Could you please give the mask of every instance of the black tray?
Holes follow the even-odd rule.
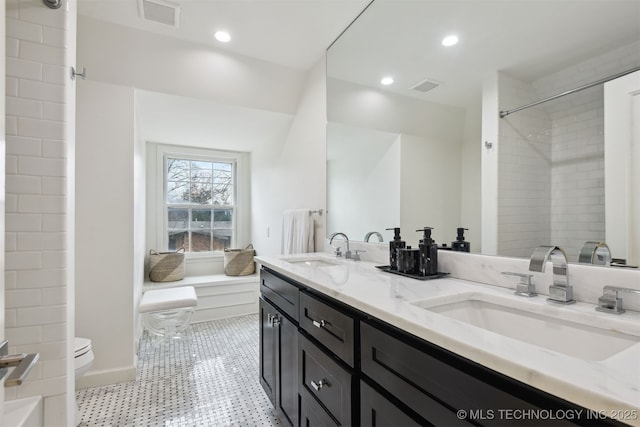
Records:
[[[440,272],[433,275],[425,276],[414,274],[403,273],[396,270],[392,270],[390,265],[386,265],[382,266],[377,266],[375,267],[382,270],[382,271],[402,276],[408,277],[419,280],[429,280],[441,278],[446,276],[450,273]]]

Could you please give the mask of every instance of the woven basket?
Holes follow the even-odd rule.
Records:
[[[255,251],[251,243],[244,249],[224,249],[224,273],[229,276],[241,276],[253,274],[255,271],[255,263],[254,261]]]
[[[184,277],[185,272],[184,261],[184,248],[180,248],[175,252],[161,252],[159,253],[154,250],[150,250],[149,261],[149,277],[152,282],[168,282],[182,280]]]

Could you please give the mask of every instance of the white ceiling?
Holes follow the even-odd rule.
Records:
[[[470,98],[478,100],[483,77],[498,71],[504,71],[526,81],[531,81],[629,43],[640,40],[640,0],[594,0],[509,0],[424,0],[418,1],[396,0],[376,0],[328,52],[328,76],[385,91],[435,102],[461,106],[468,105]],[[411,86],[427,78],[442,82],[441,86],[425,94],[409,90]],[[447,48],[441,45],[442,38],[449,33],[456,33],[461,40],[457,45]],[[396,81],[392,86],[382,87],[379,80],[385,75],[392,75]],[[640,47],[635,58],[630,58],[629,63],[640,60]]]
[[[327,76],[380,89],[379,80],[383,75],[392,74],[397,83],[384,89],[398,94],[434,102],[463,106],[478,102],[483,77],[497,70],[531,81],[575,63],[625,44],[640,40],[640,0],[376,0],[329,51]],[[176,28],[142,20],[138,14],[138,0],[78,0],[78,13],[113,23],[198,43],[305,71],[315,64],[324,51],[367,5],[370,0],[171,0],[180,5],[180,26]],[[410,86],[426,78],[442,82],[441,86],[425,94],[409,90]],[[440,43],[442,36],[456,32],[462,41],[456,46],[445,49]],[[231,43],[223,44],[213,39],[213,31],[226,28],[233,36]]]
[[[210,45],[224,50],[305,71],[316,63],[326,49],[361,11],[370,0],[171,0],[180,5],[180,24],[178,29],[139,18],[137,0],[78,0],[78,14],[126,26],[175,37],[181,39]],[[225,29],[232,34],[232,41],[224,45],[213,38],[213,33],[219,29]]]

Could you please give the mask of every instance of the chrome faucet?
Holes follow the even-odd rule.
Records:
[[[349,248],[349,240],[346,234],[345,234],[341,232],[336,232],[332,234],[331,234],[330,238],[329,245],[331,245],[333,240],[336,236],[341,236],[343,237],[346,244],[345,258],[351,258],[351,252]],[[340,246],[335,250],[334,254],[339,257],[343,255],[342,254],[340,250]]]
[[[516,288],[516,290],[513,294],[526,297],[533,297],[538,295],[536,292],[535,286],[532,282],[533,275],[529,274],[525,274],[513,272],[502,272],[503,275],[514,276],[519,277],[520,281]]]
[[[539,246],[534,250],[530,261],[529,270],[535,272],[544,272],[546,263],[550,259],[553,264],[553,283],[549,288],[549,296],[548,301],[563,304],[570,304],[575,303],[573,296],[573,288],[568,283],[568,265],[565,252],[559,246]]]
[[[581,263],[609,266],[612,259],[610,250],[607,244],[603,242],[587,241],[580,250],[578,262]]]
[[[622,292],[627,293],[633,293],[640,294],[640,290],[634,289],[611,286],[605,286],[603,289],[603,296],[598,299],[598,304],[596,308],[597,311],[616,314],[620,314],[625,312],[622,303],[623,303],[622,299],[618,294]]]
[[[376,235],[378,239],[379,242],[383,242],[383,237],[380,232],[374,231],[373,231],[366,233],[366,234],[364,238],[364,242],[369,242],[369,240],[372,235]]]

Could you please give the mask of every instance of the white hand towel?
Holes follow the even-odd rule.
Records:
[[[286,210],[283,214],[282,237],[282,255],[306,253],[309,252],[314,252],[314,222],[309,213],[310,209],[296,209],[292,210]]]

